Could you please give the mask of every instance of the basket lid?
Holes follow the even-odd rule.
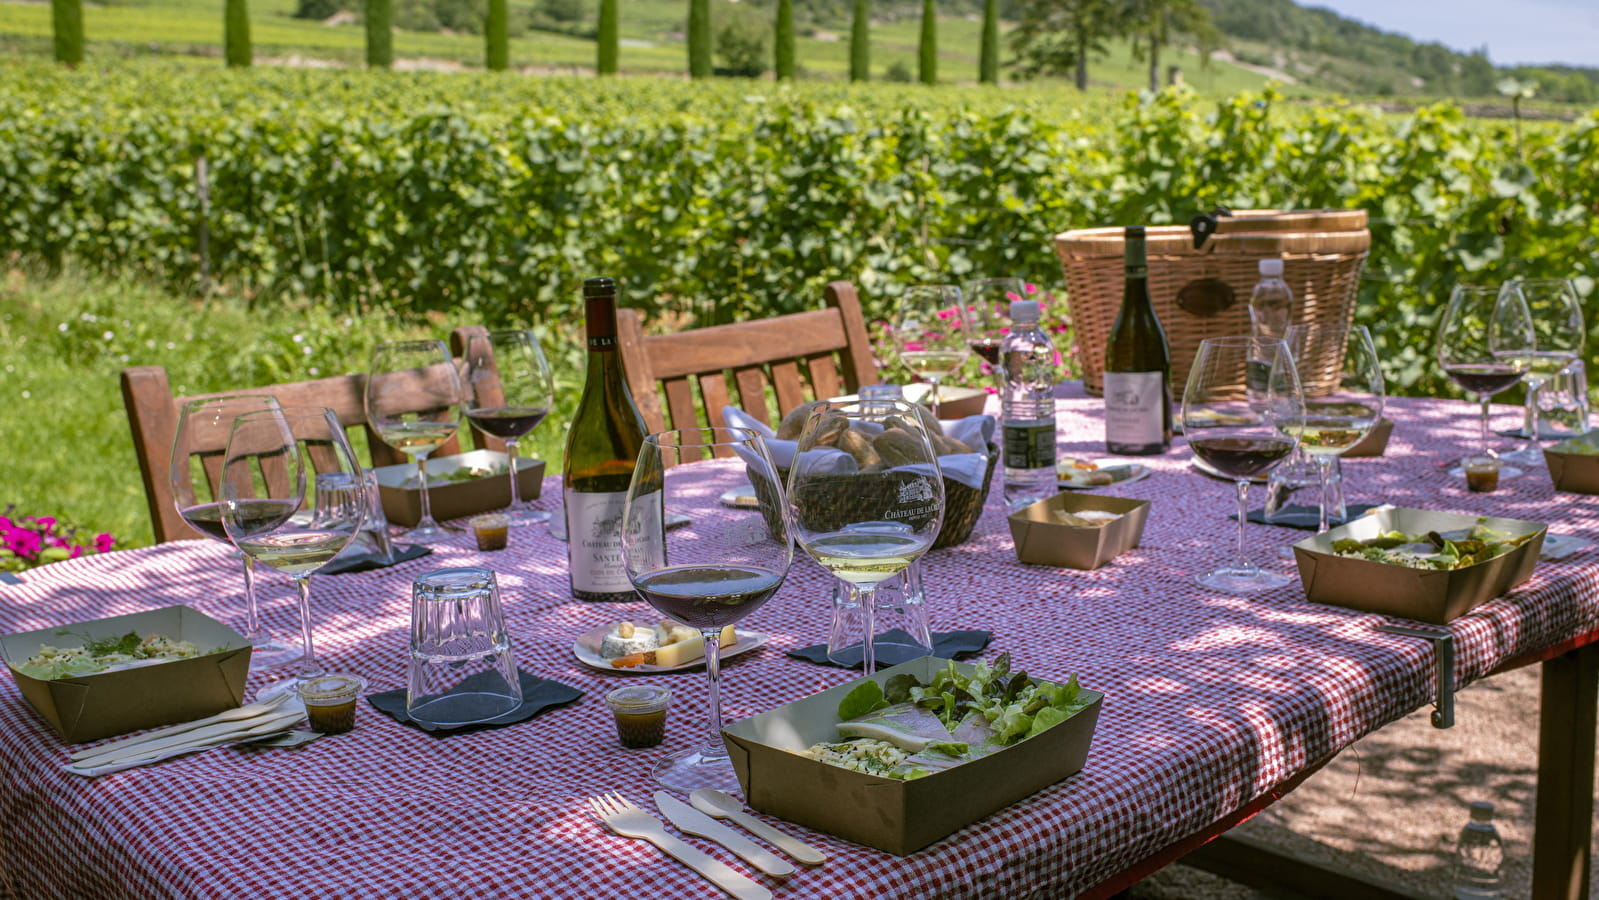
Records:
[[[1349,231],[1244,231],[1222,232],[1208,238],[1202,247],[1195,248],[1192,233],[1186,225],[1153,226],[1146,229],[1147,252],[1151,258],[1162,257],[1220,255],[1251,256],[1296,254],[1364,253],[1370,249],[1370,232],[1364,229]],[[1123,228],[1103,227],[1067,231],[1056,236],[1057,253],[1064,259],[1087,259],[1120,258],[1124,256]]]

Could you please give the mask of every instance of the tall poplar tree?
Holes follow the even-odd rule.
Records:
[[[597,31],[598,40],[597,59],[597,73],[601,75],[613,75],[617,73],[619,60],[619,19],[618,0],[600,0]]]
[[[711,21],[709,0],[689,0],[688,31],[687,35],[690,76],[694,78],[704,78],[712,75],[712,56],[713,50]]]
[[[366,0],[365,14],[366,46],[366,60],[369,67],[387,68],[392,66],[393,58],[392,25],[393,17],[392,0]]]
[[[924,0],[919,50],[919,79],[923,84],[933,85],[937,83],[937,33],[935,0]]]
[[[1077,89],[1087,90],[1087,62],[1091,56],[1103,56],[1109,51],[1106,42],[1110,37],[1125,33],[1129,27],[1116,0],[1022,0],[1017,10],[1017,23],[1009,39],[1017,58],[1016,71],[1025,76],[1074,74]]]
[[[54,53],[56,61],[71,67],[82,63],[84,51],[84,34],[82,20],[82,0],[51,0]]]
[[[986,0],[982,25],[979,67],[979,82],[987,84],[997,84],[999,79],[1000,46],[999,39],[998,0]]]
[[[778,0],[775,29],[774,64],[775,77],[779,80],[792,80],[795,76],[795,38],[793,4],[792,0]]]
[[[489,71],[503,71],[509,68],[509,38],[508,34],[509,20],[507,0],[488,0],[485,27],[486,55],[485,64]]]
[[[850,54],[850,81],[855,82],[864,82],[869,80],[870,75],[869,0],[855,0],[854,12],[851,31]]]
[[[247,0],[225,0],[224,17],[224,52],[226,65],[230,67],[249,67],[252,63],[252,52]]]

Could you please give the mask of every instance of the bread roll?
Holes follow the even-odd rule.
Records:
[[[921,442],[916,435],[902,428],[884,428],[886,429],[872,440],[872,445],[886,466],[890,467],[925,462],[925,450],[920,449]]]
[[[775,433],[776,438],[782,440],[796,440],[801,433],[812,410],[823,401],[810,401],[796,406],[783,417]]]
[[[836,446],[840,449],[849,453],[855,460],[860,470],[868,470],[872,467],[881,467],[882,459],[870,440],[859,430],[849,429],[841,435]]]

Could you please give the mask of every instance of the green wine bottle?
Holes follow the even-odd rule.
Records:
[[[1125,230],[1125,281],[1123,302],[1108,338],[1103,371],[1107,452],[1117,455],[1146,455],[1162,453],[1170,448],[1172,432],[1170,354],[1166,335],[1155,312],[1149,293],[1145,228],[1133,225]]]
[[[624,565],[620,541],[624,502],[646,430],[625,379],[617,341],[615,280],[609,278],[589,278],[584,284],[588,361],[585,386],[568,434],[562,473],[571,589],[573,596],[584,601],[617,602],[637,599]]]

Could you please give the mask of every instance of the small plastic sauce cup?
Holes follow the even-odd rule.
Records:
[[[325,734],[337,734],[351,731],[354,727],[357,703],[360,692],[366,685],[366,681],[358,676],[345,674],[329,674],[315,677],[301,683],[295,688],[306,708],[310,727],[315,731]]]
[[[1498,486],[1501,462],[1498,458],[1478,456],[1466,459],[1463,464],[1468,490],[1472,492],[1493,492]]]
[[[476,516],[468,522],[472,527],[479,551],[493,551],[506,549],[508,539],[509,520],[506,515],[494,513]]]
[[[668,688],[652,685],[631,685],[614,690],[607,695],[606,702],[612,710],[621,744],[628,748],[644,748],[656,746],[662,742],[670,692]]]

